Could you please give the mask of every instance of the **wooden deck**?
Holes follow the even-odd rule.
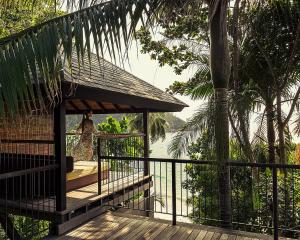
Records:
[[[82,188],[68,192],[67,195],[67,206],[65,211],[59,212],[55,211],[55,199],[51,198],[41,199],[36,199],[32,201],[27,200],[26,202],[14,201],[8,200],[5,206],[9,213],[13,213],[15,212],[27,216],[32,216],[36,218],[56,221],[58,228],[57,233],[61,234],[96,216],[105,211],[111,206],[117,205],[129,199],[136,194],[152,187],[151,176],[143,176],[143,173],[138,173],[103,185],[100,196],[98,193],[98,183],[92,184]],[[5,204],[5,200],[0,199],[0,204]]]
[[[178,240],[249,240],[272,239],[274,238],[271,236],[239,231],[231,231],[219,228],[192,224],[179,224],[175,226],[170,225],[170,222],[162,220],[157,220],[144,217],[136,216],[125,214],[121,214],[117,212],[114,213],[108,212],[97,217],[78,228],[56,239],[61,240],[69,240],[98,239],[113,240],[118,239],[127,240],[142,240],[146,239],[165,240],[171,239]]]

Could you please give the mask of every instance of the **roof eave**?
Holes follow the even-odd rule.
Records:
[[[161,101],[153,99],[121,93],[82,85],[78,84],[72,89],[71,82],[64,81],[62,84],[64,95],[64,99],[80,99],[110,102],[116,104],[127,104],[133,106],[138,109],[142,109],[147,110],[151,112],[179,112],[189,105],[187,105],[181,102],[180,103]],[[75,90],[72,92],[70,91]]]

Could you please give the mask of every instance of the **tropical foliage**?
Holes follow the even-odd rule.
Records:
[[[111,133],[118,134],[127,133],[128,131],[128,119],[125,117],[124,117],[119,121],[111,116],[110,116],[106,118],[106,121],[99,123],[98,122],[97,129],[98,131],[106,133]]]
[[[58,9],[56,9],[56,5],[47,0],[37,0],[35,6],[34,10],[31,6],[9,7],[2,11],[0,21],[0,39],[4,38],[17,33],[25,29],[36,25],[49,20],[53,18],[64,14],[64,12]]]
[[[259,168],[258,172],[254,173],[255,169],[236,166],[232,166],[230,171],[232,191],[231,195],[232,207],[232,220],[235,224],[235,228],[250,231],[260,232],[272,234],[272,171],[268,168]],[[185,171],[188,176],[183,183],[183,187],[191,193],[188,198],[187,203],[191,209],[189,216],[194,222],[203,224],[219,226],[218,221],[219,217],[218,213],[219,205],[218,201],[219,195],[217,180],[217,170],[216,166],[208,164],[189,164],[185,167]],[[300,176],[292,170],[288,170],[285,174],[279,174],[278,186],[279,202],[279,225],[283,227],[282,234],[288,237],[299,238],[298,232],[298,227],[300,208],[300,196],[299,192],[300,184]],[[188,147],[188,154],[191,159],[200,160],[205,160],[214,158],[215,152],[210,143],[209,135],[205,133]],[[245,157],[240,149],[235,139],[230,142],[230,154],[231,159],[239,161]],[[264,154],[266,161],[267,157],[267,147],[262,144],[256,144],[254,153],[259,154]],[[257,174],[258,181],[253,181],[253,174]],[[292,162],[295,156],[290,156]]]
[[[228,88],[230,72],[230,63],[227,33],[227,15],[228,5],[227,1],[216,0],[196,1],[175,1],[163,0],[135,1],[127,0],[123,1],[111,0],[98,4],[92,0],[91,7],[82,9],[85,1],[79,1],[79,10],[63,16],[58,17],[9,37],[0,40],[0,53],[1,77],[0,81],[2,88],[0,104],[0,112],[4,113],[5,104],[8,105],[8,113],[12,114],[22,107],[27,112],[31,110],[32,106],[41,108],[45,105],[44,96],[52,103],[59,99],[59,95],[61,76],[58,72],[65,67],[72,69],[70,60],[74,51],[77,55],[79,65],[83,65],[83,59],[86,49],[88,58],[91,51],[92,39],[98,56],[103,55],[106,46],[112,59],[117,59],[116,53],[121,53],[124,45],[126,50],[139,21],[144,26],[145,19],[153,24],[161,17],[167,19],[171,17],[174,11],[179,10],[193,15],[193,9],[201,8],[207,3],[208,20],[207,25],[209,30],[210,44],[210,65],[211,79],[214,88],[215,132],[216,157],[220,165],[219,172],[220,198],[222,223],[224,227],[231,227],[230,218],[231,212],[229,194],[230,190],[229,179],[229,172],[224,163],[228,160],[229,154],[228,103]],[[12,62],[17,67],[18,71],[11,71]],[[19,5],[19,2],[12,1],[9,5]],[[33,91],[32,81],[35,83],[35,91]],[[29,104],[29,99],[34,100],[33,104]],[[19,84],[14,84],[17,78]],[[128,23],[128,16],[131,18]],[[12,95],[9,93],[18,93]]]
[[[32,19],[19,27],[15,34],[9,35],[9,27],[3,34],[7,36],[0,39],[0,114],[14,114],[18,111],[30,112],[37,108],[43,108],[47,104],[54,104],[61,99],[61,70],[65,68],[72,69],[71,57],[76,54],[79,66],[83,67],[85,55],[89,59],[93,48],[99,58],[107,54],[113,61],[123,63],[133,37],[140,39],[143,46],[142,52],[148,52],[163,65],[168,64],[179,74],[190,66],[196,66],[195,76],[186,83],[177,83],[170,87],[170,91],[191,96],[194,99],[202,99],[207,101],[176,137],[170,150],[177,156],[200,136],[206,137],[208,147],[212,147],[213,154],[205,156],[215,158],[219,165],[213,178],[219,191],[218,205],[222,227],[231,227],[231,213],[236,214],[235,210],[231,211],[230,187],[230,177],[235,178],[226,166],[229,156],[234,157],[233,148],[230,150],[229,127],[230,122],[233,138],[238,141],[238,146],[243,152],[243,156],[238,155],[242,160],[254,162],[262,160],[255,157],[256,150],[261,153],[267,151],[267,160],[271,163],[278,161],[286,163],[290,144],[291,128],[289,124],[294,112],[298,111],[299,85],[299,37],[300,33],[299,2],[283,0],[250,1],[242,0],[229,1],[217,0],[192,0],[188,1],[176,0],[114,0],[104,1],[66,0],[61,2],[55,1],[2,1],[0,3],[0,15],[9,18],[5,9],[31,9],[35,11],[48,8],[56,10],[58,5],[65,6],[67,13],[57,17],[42,13],[41,20]],[[152,41],[148,29],[157,25],[164,29],[164,37],[176,43],[170,47],[163,41]],[[257,114],[258,129],[253,142],[250,138],[250,120],[254,113]],[[122,127],[112,120],[102,127],[109,131],[122,131]],[[153,129],[163,137],[163,121],[160,119]],[[188,174],[197,179],[199,175],[198,171],[187,168]],[[284,103],[291,105],[286,115],[282,109]],[[284,184],[289,183],[289,175],[284,175]],[[288,190],[285,186],[284,198],[288,199]],[[194,186],[192,182],[187,184],[187,188]],[[140,127],[133,118],[136,128]],[[31,27],[23,29],[26,23]],[[141,32],[135,31],[142,26]],[[299,132],[299,122],[296,126]],[[266,146],[262,151],[260,146]]]
[[[268,162],[295,163],[294,152],[295,148],[292,142],[292,127],[290,121],[297,111],[299,98],[299,67],[298,50],[300,46],[299,37],[299,4],[293,1],[267,1],[256,4],[254,0],[251,4],[242,1],[234,1],[233,8],[229,12],[229,28],[228,33],[232,40],[230,47],[230,52],[232,63],[231,76],[229,80],[229,117],[231,129],[231,135],[229,156],[231,160],[266,163]],[[162,66],[167,64],[172,67],[177,74],[181,74],[187,68],[196,69],[193,77],[185,82],[176,82],[169,88],[169,92],[189,96],[193,99],[200,99],[205,102],[174,138],[169,148],[174,157],[180,157],[185,151],[194,159],[210,160],[216,158],[214,149],[215,141],[219,138],[214,129],[217,120],[214,111],[214,94],[208,58],[208,51],[210,43],[203,33],[207,32],[204,18],[191,17],[191,15],[182,16],[179,11],[168,22],[162,21],[159,26],[162,39],[158,40],[146,29],[142,28],[137,35],[142,45],[142,52],[147,53]],[[267,171],[259,173],[241,172],[237,169],[232,169],[230,176],[233,190],[232,201],[232,218],[248,224],[261,224],[269,227],[272,223],[268,193],[261,189],[270,187],[267,183],[270,179],[271,173]],[[186,172],[190,178],[185,184],[185,188],[196,195],[187,201],[194,209],[190,217],[197,222],[212,224],[212,220],[218,218],[218,214],[214,212],[207,213],[207,209],[216,209],[218,204],[217,170],[204,167],[188,166]],[[284,210],[290,211],[291,206],[290,202],[299,201],[291,198],[295,189],[289,188],[291,181],[299,181],[286,172],[279,179],[279,199],[280,218],[285,220],[284,226],[295,226],[296,220],[287,216]],[[261,188],[248,188],[254,175],[260,182]],[[197,46],[202,46],[201,50],[195,51],[193,43]],[[253,130],[254,126],[250,124],[255,119],[257,130]],[[195,21],[200,28],[193,29]],[[255,134],[250,136],[250,126]],[[259,231],[270,231],[267,227]],[[245,215],[240,216],[241,208]]]
[[[150,113],[149,116],[149,129],[150,139],[152,143],[156,142],[157,141],[161,138],[163,140],[165,139],[167,130],[168,130],[169,126],[168,122],[165,118],[165,114],[163,113]],[[143,115],[141,114],[134,114],[129,117],[129,130],[132,132],[143,132]]]
[[[237,139],[242,150],[250,162],[257,161],[254,157],[251,144],[259,142],[267,142],[269,146],[276,146],[276,142],[268,137],[272,131],[277,133],[278,145],[281,153],[276,156],[275,161],[286,162],[285,151],[290,151],[288,146],[291,139],[291,131],[288,123],[297,109],[299,95],[298,84],[299,59],[295,50],[299,47],[297,14],[299,14],[299,5],[286,1],[268,1],[263,4],[244,5],[245,1],[235,1],[237,3],[230,13],[230,29],[229,33],[236,42],[230,50],[233,62],[238,52],[238,63],[232,62],[232,73],[229,86],[230,92],[229,102],[230,106],[229,117],[233,137]],[[170,93],[187,95],[194,99],[201,99],[206,102],[213,101],[213,88],[209,68],[208,54],[209,40],[204,33],[207,33],[206,19],[200,8],[200,13],[194,17],[187,15],[182,17],[181,13],[175,14],[173,18],[167,22],[160,23],[162,40],[154,40],[149,30],[143,28],[136,34],[141,43],[143,53],[149,53],[151,57],[159,62],[161,66],[168,64],[173,67],[175,72],[179,75],[186,68],[195,69],[193,77],[186,82],[176,82],[168,88]],[[178,157],[186,150],[189,143],[207,130],[206,126],[213,127],[200,120],[200,116],[207,116],[207,122],[214,118],[211,114],[205,114],[208,108],[201,106],[195,115],[187,122],[187,126],[182,128],[174,139],[170,149],[174,156]],[[250,118],[256,118],[257,128],[255,135],[250,137]],[[268,117],[265,111],[271,109],[270,114],[274,116],[272,121],[267,121]],[[277,77],[272,77],[276,80],[267,79],[275,70]],[[272,95],[271,99],[266,100],[266,90]],[[273,104],[275,99],[277,101],[276,105],[267,108],[267,104]],[[239,36],[235,34],[234,28],[238,28]],[[200,28],[193,28],[195,21]],[[248,22],[257,22],[249,27]],[[195,50],[195,46],[201,46],[200,50]],[[287,113],[281,109],[289,107]],[[202,128],[197,127],[200,123],[204,124]],[[273,28],[271,22],[277,26]],[[238,20],[237,25],[232,24]],[[268,63],[268,58],[273,61]],[[240,14],[236,16],[237,10]]]

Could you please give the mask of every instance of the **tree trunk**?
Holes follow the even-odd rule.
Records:
[[[241,106],[237,106],[237,113],[238,119],[240,126],[241,133],[243,144],[243,151],[246,157],[249,161],[250,162],[254,163],[255,161],[255,159],[253,157],[253,153],[249,137],[249,134],[247,129],[246,126],[245,112],[239,107]]]
[[[267,126],[267,133],[268,147],[269,159],[269,163],[275,163],[275,138],[274,121],[274,117],[273,102],[271,98],[269,96],[266,100],[266,108]]]
[[[215,124],[216,152],[217,160],[219,164],[218,167],[219,196],[220,213],[220,217],[222,222],[222,227],[228,228],[232,228],[231,221],[231,201],[230,172],[230,168],[226,164],[229,158],[229,133],[228,110],[228,91],[224,88],[219,89],[215,89]]]
[[[286,156],[285,140],[284,127],[282,116],[281,104],[281,94],[278,90],[277,93],[277,105],[276,103],[277,115],[278,132],[279,146],[279,161],[281,164],[285,164],[287,163]]]
[[[278,134],[279,142],[279,162],[282,164],[287,164],[286,153],[285,143],[285,139],[284,128],[285,128],[284,123],[282,118],[281,99],[281,93],[278,89],[277,92],[277,102],[276,106],[277,114]],[[281,172],[283,172],[284,178],[283,191],[284,189],[284,202],[285,206],[288,206],[289,197],[288,184],[287,180],[288,174],[287,169],[281,169]],[[286,222],[286,213],[284,216],[284,222]]]
[[[216,157],[219,164],[218,167],[219,194],[220,216],[222,227],[228,228],[232,228],[231,219],[231,203],[230,172],[229,168],[226,164],[229,158],[229,133],[228,110],[228,85],[230,74],[230,63],[227,34],[227,15],[228,1],[219,0],[217,1],[209,1],[209,19],[210,41],[210,61],[211,75],[215,91],[215,119]]]

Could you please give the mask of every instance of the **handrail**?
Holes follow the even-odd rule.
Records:
[[[30,144],[53,144],[55,143],[54,140],[47,140],[31,139],[0,139],[0,144],[3,143],[19,143],[23,144],[21,143]]]
[[[137,137],[143,137],[144,135],[145,134],[137,133],[132,134],[128,133],[130,134],[95,134],[95,137],[103,139],[113,139],[122,138]]]
[[[211,160],[199,160],[179,159],[159,158],[154,158],[134,157],[130,157],[110,156],[98,156],[102,159],[121,160],[127,161],[125,160],[144,161],[161,162],[165,162],[174,163],[172,162],[179,163],[185,163],[200,164],[204,165],[207,164],[213,165],[217,165],[220,163],[219,162]],[[291,164],[287,164],[259,163],[240,162],[234,161],[229,161],[224,163],[229,166],[232,166],[259,167],[277,168],[281,169],[300,169],[300,165]]]
[[[0,180],[9,178],[22,176],[31,173],[40,172],[48,170],[52,170],[58,168],[58,165],[56,164],[52,164],[50,165],[41,167],[33,168],[11,172],[0,174]]]
[[[137,137],[142,137],[146,134],[140,133],[127,133],[119,134],[103,133],[93,133],[94,136],[98,138],[109,139],[120,138]],[[70,133],[66,133],[66,135],[74,136],[78,135],[82,135],[82,133],[76,133],[68,132]]]
[[[98,156],[98,161],[101,162],[101,160],[120,160],[126,161],[130,160],[135,161],[169,163],[173,164],[172,165],[171,173],[172,185],[172,221],[173,225],[176,225],[177,218],[176,211],[176,163],[198,164],[201,165],[214,165],[218,166],[220,164],[216,161],[214,161],[180,159],[156,158],[134,157],[107,156]],[[300,165],[287,164],[255,163],[249,163],[243,162],[230,161],[223,163],[227,166],[230,167],[234,166],[239,167],[264,168],[272,168],[272,194],[273,214],[273,219],[274,239],[278,239],[279,223],[278,214],[279,216],[278,209],[278,180],[277,175],[278,169],[300,169]]]

